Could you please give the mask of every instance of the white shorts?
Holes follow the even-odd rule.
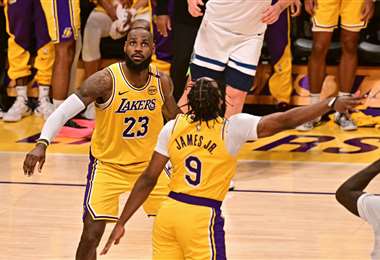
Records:
[[[236,34],[230,31],[226,28],[222,28],[216,24],[204,19],[201,25],[196,38],[192,60],[192,63],[202,67],[217,71],[224,71],[227,66],[250,76],[254,76],[256,72],[256,68],[260,57],[262,45],[263,45],[264,33],[253,35]]]

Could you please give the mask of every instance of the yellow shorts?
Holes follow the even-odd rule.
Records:
[[[203,260],[221,260],[226,259],[224,231],[224,220],[221,215],[220,202],[213,200],[191,196],[185,194],[170,192],[168,200],[164,201],[159,211],[154,224],[153,233],[153,260],[178,260],[182,259]]]
[[[75,40],[78,38],[80,27],[80,0],[41,0],[41,4],[45,14],[47,22],[49,33],[53,43],[65,42],[66,41]]]
[[[365,21],[361,21],[361,11],[364,4],[364,0],[318,0],[317,5],[314,16],[312,18],[313,26],[312,31],[319,32],[317,31],[326,32],[332,32],[338,25],[339,15],[341,19],[340,22],[341,28],[350,31],[354,32],[358,32],[367,26],[367,24]]]
[[[131,191],[137,179],[149,163],[129,166],[122,166],[103,162],[96,159],[90,155],[90,161],[88,169],[87,182],[84,200],[84,211],[83,220],[89,213],[93,220],[100,220],[117,221],[119,214],[119,198],[121,194]],[[168,189],[169,178],[164,172],[160,177],[153,191],[143,205],[145,212],[149,215],[156,215],[159,208],[162,202],[167,199],[169,188]]]

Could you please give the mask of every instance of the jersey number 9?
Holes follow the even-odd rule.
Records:
[[[185,159],[185,166],[188,174],[185,175],[185,179],[187,183],[191,186],[197,186],[200,184],[201,180],[201,173],[202,163],[197,157],[193,156],[190,156]]]

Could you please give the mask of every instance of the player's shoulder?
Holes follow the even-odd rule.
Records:
[[[257,116],[246,113],[238,113],[236,114],[231,116],[228,120],[230,123],[236,123],[248,121],[258,121],[262,118],[259,116]]]

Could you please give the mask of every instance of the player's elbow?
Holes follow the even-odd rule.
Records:
[[[344,206],[348,192],[347,188],[346,188],[343,183],[343,185],[340,186],[337,190],[335,194],[335,197],[338,202]]]

